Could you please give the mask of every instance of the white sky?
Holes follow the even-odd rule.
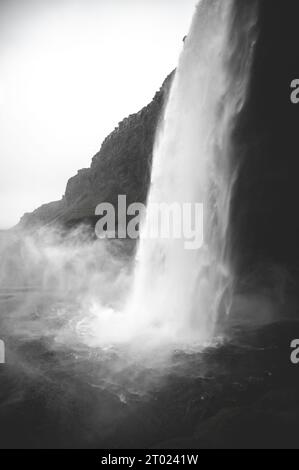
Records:
[[[0,228],[6,228],[18,222],[21,215],[36,208],[43,203],[59,199],[63,194],[67,180],[81,168],[89,166],[92,157],[99,149],[102,141],[124,117],[137,111],[149,102],[166,77],[176,65],[182,46],[182,39],[188,32],[196,0],[0,0]]]

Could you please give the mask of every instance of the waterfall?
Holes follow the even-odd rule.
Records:
[[[236,156],[233,143],[233,132],[246,99],[256,35],[257,4],[255,0],[201,0],[196,9],[189,34],[186,38],[174,79],[171,86],[165,110],[158,129],[154,148],[151,184],[148,196],[146,215],[141,225],[140,238],[133,281],[125,305],[119,309],[96,302],[89,307],[89,314],[76,323],[76,330],[82,341],[92,346],[127,345],[141,347],[147,351],[149,347],[163,345],[179,347],[207,344],[213,339],[218,318],[228,314],[232,300],[233,272],[230,260],[230,207],[232,191],[237,174]],[[186,237],[148,236],[157,226],[157,213],[150,208],[163,206],[185,210],[194,222],[189,233],[195,232],[202,243],[192,249],[186,247]],[[182,227],[182,220],[174,216],[169,222],[177,233]],[[202,209],[200,218],[196,209],[199,203]]]
[[[203,246],[195,250],[186,249],[183,239],[149,239],[147,235],[155,222],[151,210],[147,214],[141,232],[133,290],[126,309],[129,323],[138,331],[147,331],[148,335],[165,337],[174,342],[208,341],[213,335],[219,312],[226,314],[229,310],[233,277],[229,257],[229,219],[231,194],[236,172],[232,162],[233,147],[232,136],[237,117],[245,103],[255,40],[256,1],[220,0],[201,0],[197,6],[189,34],[186,38],[163,118],[157,133],[153,158],[152,179],[148,199],[148,207],[163,203],[181,205],[203,203]]]

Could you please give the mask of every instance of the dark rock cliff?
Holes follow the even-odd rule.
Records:
[[[61,200],[43,205],[33,212],[25,214],[22,218],[19,225],[23,228],[30,229],[49,224],[53,226],[57,224],[71,226],[84,222],[95,222],[95,207],[102,202],[116,204],[118,195],[126,195],[128,202],[145,202],[150,179],[153,146],[157,127],[174,73],[173,71],[166,79],[161,88],[154,97],[151,103],[137,113],[125,118],[103,142],[100,150],[93,158],[90,168],[80,169],[76,175],[69,179],[66,188],[65,194]]]
[[[299,193],[298,176],[299,172],[298,143],[299,106],[291,103],[291,81],[299,77],[299,31],[298,27],[299,5],[298,0],[290,0],[283,2],[276,0],[259,0],[258,40],[256,46],[247,104],[242,112],[236,131],[236,143],[235,158],[239,169],[239,173],[234,195],[231,221],[232,247],[238,277],[253,277],[257,280],[257,272],[263,271],[262,277],[267,278],[266,266],[278,266],[298,276],[299,256],[299,224],[298,209]]]

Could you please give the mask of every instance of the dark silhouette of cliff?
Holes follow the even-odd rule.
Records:
[[[278,266],[280,271],[287,270],[298,278],[299,256],[299,219],[298,212],[299,190],[298,178],[299,170],[299,144],[298,140],[299,106],[292,104],[290,99],[291,91],[290,85],[292,80],[299,77],[299,31],[298,26],[299,2],[295,0],[284,2],[276,0],[259,0],[258,38],[255,51],[247,103],[241,114],[235,133],[235,163],[240,168],[233,198],[231,218],[231,244],[237,276],[241,278],[252,276],[259,282],[268,277],[269,267]],[[258,272],[263,273],[259,279]]]
[[[99,152],[93,157],[90,168],[80,169],[77,174],[69,179],[66,187],[65,194],[61,200],[42,205],[32,213],[27,213],[22,217],[19,226],[28,230],[47,225],[73,226],[85,222],[94,224],[96,220],[95,211],[96,206],[102,202],[116,204],[118,195],[126,195],[128,203],[135,202],[145,202],[150,180],[153,147],[155,138],[155,134],[174,72],[166,78],[161,88],[154,97],[151,103],[138,112],[124,119],[104,141]]]

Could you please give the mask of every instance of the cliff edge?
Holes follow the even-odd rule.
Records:
[[[65,193],[61,200],[44,204],[33,212],[24,214],[17,227],[28,229],[33,229],[47,225],[73,226],[83,222],[96,223],[95,207],[102,202],[116,203],[119,194],[126,195],[129,203],[136,202],[145,202],[150,180],[152,157],[155,135],[158,124],[170,86],[174,73],[174,70],[166,79],[160,89],[155,95],[151,103],[138,112],[124,119],[103,142],[99,152],[93,157],[90,168],[80,169],[77,174],[69,179],[67,183]]]

